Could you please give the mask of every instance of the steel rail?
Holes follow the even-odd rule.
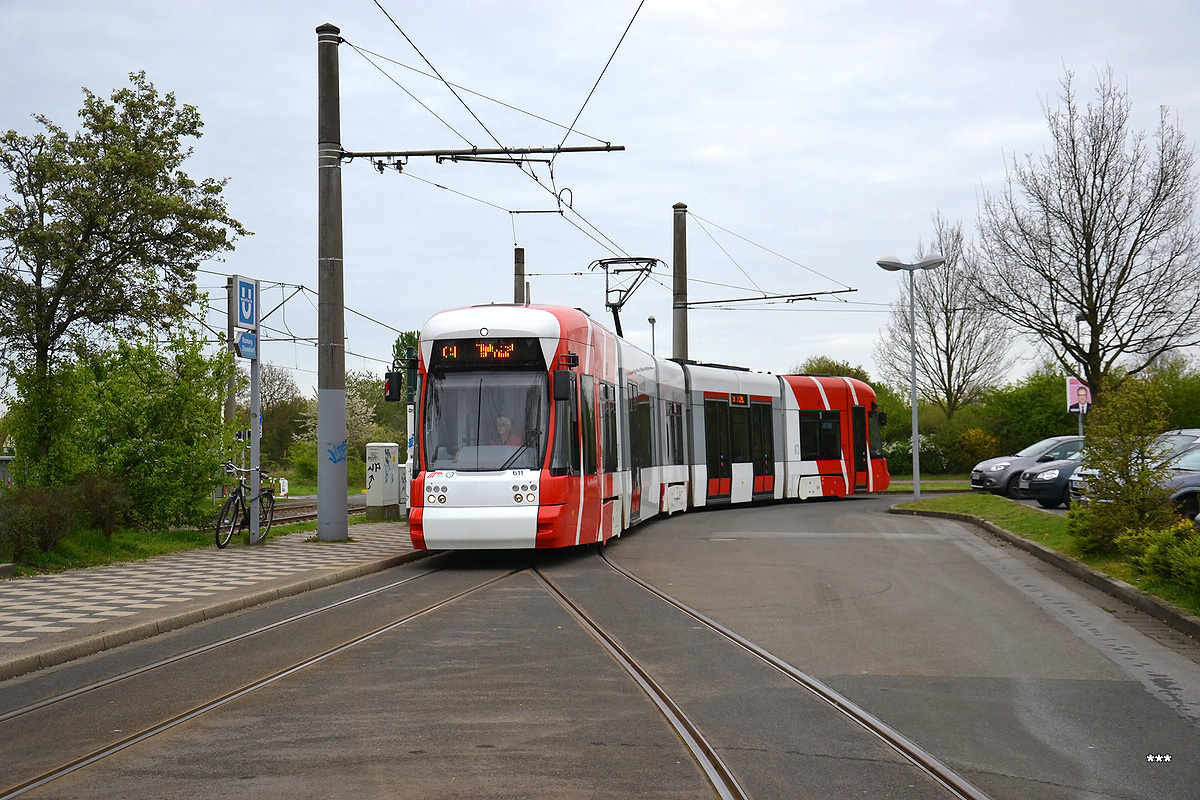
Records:
[[[706,616],[612,562],[598,546],[597,551],[603,561],[620,574],[767,663],[808,690],[896,751],[957,797],[967,800],[992,800],[988,796],[935,757],[888,725],[830,687]]]
[[[587,632],[591,634],[628,673],[658,708],[695,758],[721,800],[748,800],[749,796],[742,788],[731,771],[701,731],[653,678],[628,652],[536,567],[532,567],[531,572]]]
[[[438,567],[400,580],[278,621],[150,663],[71,690],[4,713],[0,713],[0,724],[21,716],[149,672],[166,666],[266,632],[395,588],[443,570],[445,567]]]
[[[325,660],[369,641],[440,609],[490,585],[519,573],[521,569],[514,569],[476,585],[418,611],[347,641],[218,697],[96,750],[0,791],[0,800],[9,800],[54,781],[213,710]]]

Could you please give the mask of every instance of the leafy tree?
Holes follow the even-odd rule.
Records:
[[[114,350],[81,364],[81,392],[88,401],[80,424],[81,447],[92,447],[93,455],[80,465],[93,467],[101,474],[120,476],[132,504],[132,520],[149,527],[202,523],[198,503],[210,493],[229,450],[230,436],[223,422],[223,394],[233,364],[227,352],[205,355],[205,345],[198,335],[178,332],[160,349],[148,344],[119,343]]]
[[[1168,529],[1177,521],[1166,490],[1162,486],[1166,473],[1162,451],[1156,440],[1165,427],[1167,408],[1157,387],[1151,380],[1125,379],[1116,390],[1106,393],[1104,401],[1095,405],[1089,413],[1086,464],[1097,473],[1088,480],[1088,508],[1072,510],[1068,529],[1087,549],[1110,550],[1119,537],[1135,531]]]
[[[983,415],[988,421],[988,427],[998,440],[1000,451],[991,455],[1013,453],[1048,436],[1069,435],[1079,432],[1077,416],[1066,412],[1065,397],[1065,376],[1053,364],[1044,364],[1022,380],[992,392],[985,400]]]
[[[269,464],[286,465],[288,447],[300,429],[303,420],[306,404],[290,371],[267,361],[260,365],[260,408],[262,415],[261,455]]]
[[[825,375],[842,376],[855,378],[869,384],[872,383],[868,372],[861,365],[857,366],[826,356],[813,356],[793,366],[791,374]]]
[[[69,360],[115,338],[133,340],[180,317],[196,299],[195,272],[200,262],[232,248],[235,238],[248,232],[227,214],[222,194],[226,182],[207,178],[197,184],[181,168],[192,152],[183,141],[201,136],[202,123],[196,107],[177,104],[173,94],[160,95],[142,72],[130,74],[130,86],[114,91],[110,103],[86,90],[80,131],[72,135],[41,115],[34,116],[44,130],[28,137],[11,130],[0,136],[0,168],[10,187],[0,210],[0,361],[13,374],[22,374],[16,390],[25,401],[25,430],[17,445],[27,461],[26,478],[48,483],[62,478],[52,463],[57,442],[73,424],[59,371],[70,371]]]
[[[1153,140],[1130,129],[1131,102],[1108,70],[1099,76],[1096,102],[1082,106],[1068,71],[1057,107],[1043,109],[1053,141],[1039,159],[1030,154],[1012,163],[1003,192],[985,197],[979,223],[982,259],[974,283],[980,299],[1045,348],[1067,373],[1079,377],[1093,389],[1096,403],[1105,386],[1118,382],[1113,369],[1123,364],[1130,376],[1144,370],[1163,354],[1200,342],[1200,295],[1193,289],[1200,281],[1200,240],[1195,219],[1194,153],[1181,129],[1168,123],[1168,111],[1163,107]]]
[[[1011,365],[1006,356],[1010,343],[990,305],[977,302],[970,276],[976,267],[964,240],[961,223],[950,224],[938,215],[934,219],[934,239],[930,252],[919,246],[916,257],[919,261],[936,253],[946,259],[943,266],[913,275],[911,298],[909,275],[902,276],[899,285],[901,300],[892,304],[890,318],[875,348],[875,359],[885,379],[894,385],[911,384],[912,366],[913,317],[915,321],[917,384],[920,397],[938,406],[950,420],[959,409],[980,401],[988,390],[998,384]]]
[[[1169,410],[1166,425],[1167,429],[1189,428],[1200,427],[1200,374],[1186,356],[1176,353],[1158,360],[1145,374],[1157,385]]]
[[[52,450],[57,485],[78,483],[80,476],[94,476],[110,485],[104,489],[115,503],[118,495],[127,496],[130,508],[121,510],[121,516],[143,525],[198,524],[197,503],[210,492],[231,438],[222,423],[224,386],[233,367],[227,352],[206,357],[204,341],[192,333],[177,333],[161,348],[148,343],[120,342],[111,350],[59,368],[57,375],[64,385],[63,401],[70,404],[63,415],[72,423],[60,429]],[[38,399],[19,396],[10,411],[16,440],[21,443],[39,418]],[[19,482],[29,484],[25,461],[18,457],[14,464]]]

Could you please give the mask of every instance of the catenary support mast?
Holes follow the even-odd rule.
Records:
[[[318,394],[318,539],[323,542],[348,539],[348,522],[344,312],[343,251],[339,61],[340,29],[327,23],[316,29],[318,40]]]

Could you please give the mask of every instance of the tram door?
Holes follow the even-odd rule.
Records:
[[[730,411],[729,401],[725,400],[705,399],[706,464],[708,481],[707,494],[708,501],[729,500],[732,486]]]
[[[629,518],[632,523],[641,520],[642,492],[642,470],[652,465],[651,416],[648,395],[639,393],[639,387],[636,376],[632,376],[628,386],[628,398],[627,403],[630,443],[630,468],[631,488],[629,504]]]
[[[775,483],[774,476],[774,438],[772,422],[772,408],[770,403],[752,402],[750,406],[751,438],[751,454],[754,468],[753,472],[754,478],[753,492],[755,497],[773,496]]]
[[[853,406],[851,410],[852,431],[853,464],[855,472],[853,482],[854,489],[864,491],[868,489],[869,456],[867,446],[867,415],[865,406]]]

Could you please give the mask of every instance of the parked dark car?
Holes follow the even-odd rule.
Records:
[[[1193,519],[1200,513],[1200,445],[1194,445],[1178,455],[1167,465],[1169,474],[1162,486],[1170,492],[1170,497],[1182,518]]]
[[[1160,455],[1159,463],[1169,461],[1195,445],[1200,444],[1200,428],[1171,430],[1159,435],[1157,442]],[[1083,464],[1075,472],[1069,480],[1071,502],[1086,505],[1087,483],[1090,478],[1095,476],[1098,471]]]
[[[1070,458],[1037,464],[1022,472],[1018,481],[1018,496],[1022,499],[1035,500],[1043,508],[1051,509],[1070,504],[1069,481],[1070,477],[1080,465],[1083,451],[1081,450]]]
[[[1083,445],[1083,436],[1059,436],[1045,439],[1021,450],[1017,454],[989,459],[979,463],[971,471],[970,484],[972,488],[1010,497],[1017,497],[1017,483],[1023,471],[1038,464],[1065,459],[1078,453]]]

